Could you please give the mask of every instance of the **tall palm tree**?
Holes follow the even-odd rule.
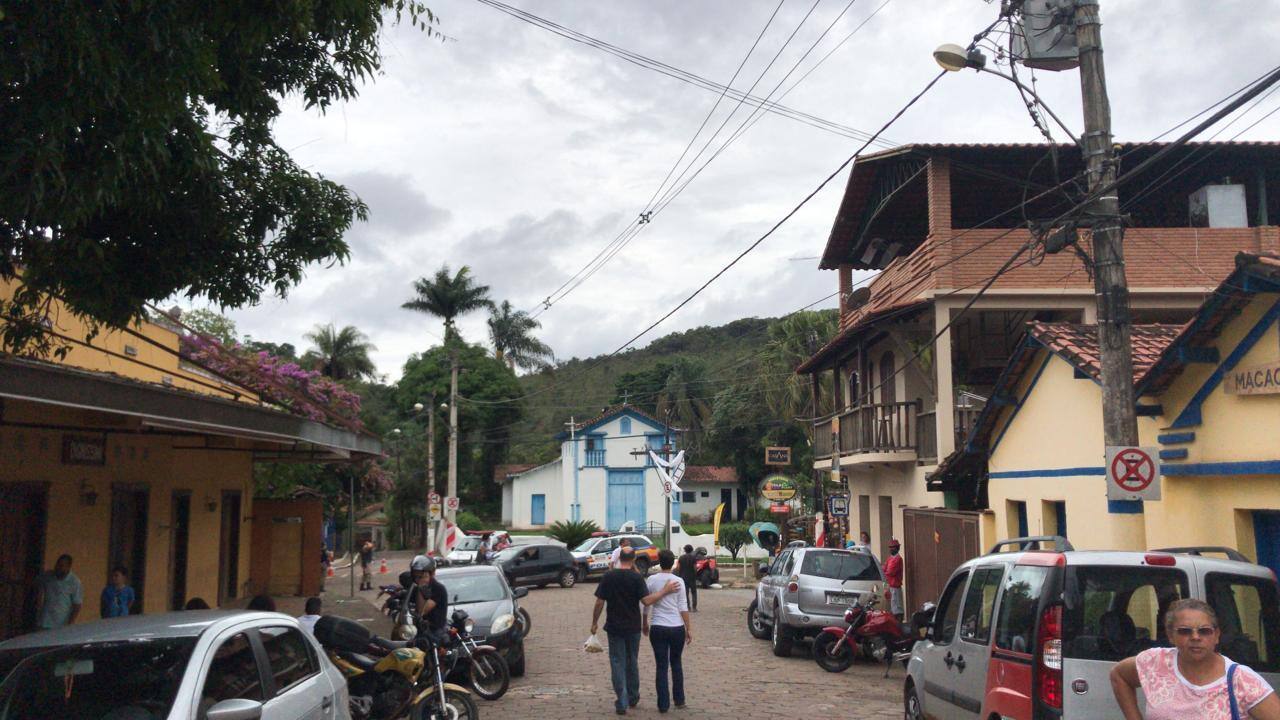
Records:
[[[445,264],[435,274],[434,279],[420,278],[413,283],[418,296],[402,304],[402,308],[419,311],[442,318],[444,322],[446,342],[459,336],[456,330],[455,319],[459,316],[478,309],[494,306],[488,295],[490,286],[476,284],[470,273],[470,268],[464,265],[455,273],[451,275],[449,266]]]
[[[505,300],[500,305],[492,308],[488,324],[490,336],[494,349],[496,359],[506,362],[513,370],[517,367],[527,370],[543,369],[555,360],[550,347],[532,335],[532,331],[541,327],[539,322],[523,311],[514,310],[510,302]]]
[[[353,326],[346,326],[339,330],[331,323],[326,325],[317,325],[313,331],[304,336],[314,345],[303,357],[302,363],[314,367],[324,375],[335,380],[370,378],[376,376],[376,367],[369,357],[369,352],[377,349],[368,340],[366,335]]]
[[[834,313],[818,311],[800,311],[782,318],[769,327],[768,340],[763,353],[762,363],[770,379],[765,394],[766,403],[775,415],[787,419],[804,416],[816,410],[810,408],[811,398],[808,378],[793,373],[794,369],[811,356],[834,336],[838,328],[838,320]],[[821,414],[828,408],[818,408],[815,413]]]
[[[656,408],[659,417],[665,417],[669,411],[673,423],[691,432],[695,437],[710,422],[713,411],[712,405],[707,398],[707,379],[706,366],[701,362],[682,357],[673,362],[665,383],[657,398]]]

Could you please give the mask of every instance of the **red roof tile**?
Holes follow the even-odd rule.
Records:
[[[688,466],[682,481],[704,483],[729,484],[735,485],[739,482],[735,468],[727,466]]]
[[[539,466],[536,464],[503,464],[494,466],[493,475],[494,482],[501,484],[511,475],[523,472]]]
[[[1057,353],[1094,379],[1099,379],[1101,373],[1097,326],[1079,324],[1034,322],[1029,325],[1029,334],[1051,351]],[[1183,329],[1184,325],[1161,324],[1133,325],[1132,336],[1134,381],[1141,379]]]

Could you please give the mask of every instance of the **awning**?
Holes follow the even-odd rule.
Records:
[[[0,358],[0,398],[122,415],[137,418],[143,427],[272,443],[286,448],[272,448],[275,455],[298,453],[321,459],[342,460],[357,455],[381,455],[381,444],[377,438],[314,421],[284,412],[243,402],[207,396],[183,390],[128,379],[109,373],[96,372],[28,359],[9,356]],[[319,452],[328,457],[316,457]]]

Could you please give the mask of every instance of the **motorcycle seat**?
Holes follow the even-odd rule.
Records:
[[[374,636],[371,641],[373,645],[389,652],[399,649],[410,647],[412,643],[409,641],[396,641],[377,636]]]
[[[367,671],[371,671],[377,665],[378,660],[367,655],[353,652],[342,651],[338,654],[344,659],[361,669]]]

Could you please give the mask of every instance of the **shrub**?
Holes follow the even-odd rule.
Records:
[[[590,537],[594,533],[600,530],[597,524],[590,520],[569,522],[557,521],[549,527],[548,534],[555,539],[566,544],[571,549],[576,547]]]
[[[466,531],[480,530],[485,528],[485,523],[475,514],[469,511],[461,510],[456,514],[456,523],[461,530]]]
[[[741,523],[729,523],[721,526],[720,531],[719,544],[726,548],[735,561],[742,547],[751,543],[752,539],[747,526]]]

